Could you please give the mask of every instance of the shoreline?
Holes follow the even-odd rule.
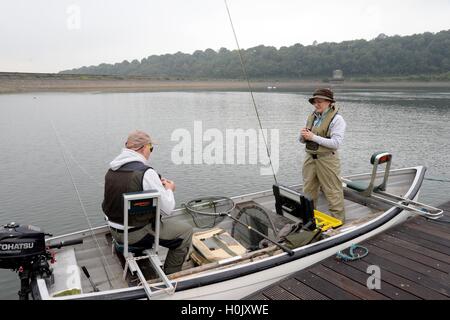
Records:
[[[13,73],[0,73],[0,94],[43,92],[102,92],[106,93],[123,92],[152,92],[175,91],[249,91],[247,81],[237,80],[186,80],[137,77],[83,75],[39,74]],[[437,88],[450,89],[450,82],[424,81],[420,82],[410,81],[400,81],[384,82],[378,81],[368,82],[346,81],[294,80],[250,80],[252,90],[259,92],[283,92],[310,91],[320,87],[329,87],[335,89],[388,89],[428,88],[432,87]]]

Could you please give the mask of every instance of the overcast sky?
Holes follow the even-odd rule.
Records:
[[[153,54],[174,53],[178,51],[188,53],[209,48],[216,50],[222,47],[232,49],[236,47],[223,0],[30,0],[0,0],[0,71],[37,72],[56,72],[86,65],[96,65],[103,62],[112,63],[143,58]],[[309,46],[315,39],[319,42],[338,42],[357,39],[372,39],[382,32],[388,35],[407,35],[426,32],[436,32],[450,29],[450,0],[242,0],[227,0],[241,47],[247,48],[263,44],[277,47],[288,46],[298,43]]]

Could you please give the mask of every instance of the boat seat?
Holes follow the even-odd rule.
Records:
[[[273,184],[273,191],[275,198],[275,207],[277,214],[289,217],[290,216],[302,220],[302,223],[305,229],[314,230],[316,229],[316,223],[314,215],[314,202],[310,199],[299,192],[288,187],[276,184]]]
[[[371,157],[370,163],[373,165],[372,174],[369,182],[365,181],[357,181],[345,180],[347,187],[359,192],[363,195],[369,197],[374,191],[381,190],[386,190],[387,181],[389,176],[390,169],[392,157],[392,154],[385,152],[375,152]],[[375,181],[377,174],[377,169],[380,164],[386,164],[385,172],[382,183],[375,186]]]
[[[273,185],[273,189],[275,198],[275,205],[277,214],[285,216],[286,214],[302,220],[303,228],[312,231],[317,228],[323,231],[328,231],[326,230],[337,228],[343,225],[342,221],[332,216],[314,209],[314,202],[310,199],[299,192],[288,187],[277,185]]]
[[[138,256],[143,255],[143,251],[147,249],[148,249],[148,247],[132,246],[129,245],[127,250],[136,256]],[[113,238],[112,241],[113,246],[117,252],[123,255],[124,249],[124,244],[122,244],[117,241]]]
[[[347,187],[348,187],[359,192],[363,192],[364,191],[369,187],[369,183],[364,181],[350,181],[347,183]]]
[[[125,257],[125,266],[123,272],[123,279],[125,280],[128,270],[133,274],[137,275],[149,299],[161,290],[169,294],[175,293],[175,288],[162,269],[162,263],[158,255],[159,246],[160,224],[160,204],[161,198],[160,193],[156,190],[141,191],[126,193],[122,195],[124,203],[123,204],[124,211],[123,230],[124,228],[123,244],[118,243],[117,241],[113,240],[114,247]],[[145,247],[134,244],[130,245],[128,236],[129,230],[129,222],[136,227],[140,227],[141,225],[136,224],[137,220],[146,224],[150,221],[154,221],[154,234],[152,238],[152,246],[150,250],[147,242]],[[159,279],[165,284],[157,290],[151,289],[138,263],[138,260],[148,259]],[[142,244],[146,242],[144,239]],[[135,256],[139,254],[139,258]]]

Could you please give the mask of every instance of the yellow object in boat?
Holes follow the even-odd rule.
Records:
[[[331,228],[336,228],[342,225],[342,221],[336,218],[326,214],[317,210],[314,210],[314,215],[316,222],[316,226],[322,230],[322,232],[327,230]]]

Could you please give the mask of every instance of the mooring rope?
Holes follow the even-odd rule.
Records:
[[[360,245],[354,244],[353,243],[349,249],[349,254],[344,253],[344,250],[338,252],[337,251],[336,258],[344,261],[353,261],[361,259],[368,255],[369,251],[366,247]],[[358,249],[362,250],[362,254],[358,254],[354,251]]]

